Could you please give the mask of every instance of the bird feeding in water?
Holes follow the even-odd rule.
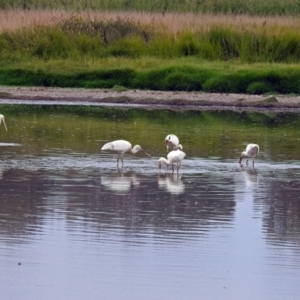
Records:
[[[174,172],[174,163],[177,163],[177,171],[181,168],[182,162],[184,158],[186,155],[184,152],[178,149],[179,150],[174,150],[168,153],[167,158],[161,157],[158,161],[158,166],[160,170],[163,164],[166,164],[168,167],[168,165],[172,165],[172,169]]]
[[[176,149],[182,150],[183,148],[181,144],[179,144],[179,140],[177,136],[173,134],[170,134],[166,136],[165,141],[165,142],[167,146],[167,151],[169,151],[169,149],[174,150],[178,150]]]
[[[256,144],[248,144],[245,151],[242,152],[240,157],[238,163],[241,164],[243,158],[247,158],[252,158],[252,163],[254,168],[254,160],[257,155],[258,155],[259,151],[259,146]],[[248,164],[248,159],[247,159],[246,164],[247,166]]]
[[[5,122],[4,115],[0,114],[0,125],[2,121],[4,125],[7,132],[7,128]]]
[[[117,165],[119,162],[119,160],[120,158],[123,166],[123,157],[125,153],[129,153],[134,154],[138,152],[139,151],[143,151],[147,156],[151,157],[146,151],[142,149],[140,145],[135,145],[132,149],[132,146],[130,142],[123,140],[117,140],[105,144],[101,149],[102,150],[109,150],[113,151],[118,152]]]

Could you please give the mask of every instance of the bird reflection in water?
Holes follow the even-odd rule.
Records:
[[[258,183],[258,173],[256,169],[252,168],[244,168],[246,169],[242,169],[242,173],[245,179],[246,185],[246,187],[250,188],[257,187]]]
[[[0,165],[0,180],[4,179],[3,178],[3,167],[4,166]]]
[[[185,189],[185,186],[181,178],[182,178],[182,175],[179,173],[167,173],[163,175],[162,176],[159,172],[158,179],[158,186],[161,188],[165,188],[169,193],[178,195],[184,193]]]
[[[101,176],[101,184],[106,188],[118,194],[124,194],[131,190],[131,186],[138,186],[140,183],[135,173],[129,172],[125,173],[124,174],[122,169],[118,169],[118,174],[114,176]]]

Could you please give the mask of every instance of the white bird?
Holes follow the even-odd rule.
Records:
[[[134,154],[138,152],[138,151],[142,151],[147,155],[150,157],[151,157],[146,151],[142,149],[140,145],[135,145],[132,149],[132,146],[130,142],[123,140],[117,140],[105,144],[101,149],[102,150],[111,150],[117,152],[118,152],[117,165],[119,162],[120,157],[123,165],[123,159],[124,153],[129,153]]]
[[[254,160],[256,156],[258,155],[259,151],[259,146],[256,144],[248,144],[245,151],[242,152],[240,157],[238,163],[241,164],[243,158],[248,158],[252,158],[253,160],[252,162],[254,167]],[[246,164],[247,166],[248,164],[248,159],[247,159]]]
[[[167,146],[167,151],[169,151],[169,147],[171,150],[178,150],[176,149],[182,150],[183,148],[181,144],[179,144],[179,140],[177,136],[173,134],[170,134],[166,136],[165,141],[165,142]]]
[[[0,125],[2,120],[4,125],[6,130],[7,132],[7,128],[5,122],[4,115],[0,114]]]
[[[178,149],[179,150],[174,150],[168,153],[167,158],[161,157],[158,161],[158,166],[160,170],[163,164],[170,165],[172,165],[172,168],[174,172],[174,168],[173,164],[176,163],[177,163],[177,171],[181,168],[182,162],[182,161],[186,155],[185,153]]]

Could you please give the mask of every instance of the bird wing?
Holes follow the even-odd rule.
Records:
[[[246,151],[247,155],[253,157],[251,156],[256,156],[259,152],[259,146],[256,144],[249,144],[246,149]]]
[[[181,161],[183,160],[186,154],[180,150],[174,150],[170,152],[169,152],[168,156],[167,154],[168,159],[170,162],[171,163]]]
[[[115,140],[117,141],[110,142],[105,144],[101,149],[102,150],[110,150],[122,152],[125,152],[131,148],[131,144],[127,141],[123,140]]]

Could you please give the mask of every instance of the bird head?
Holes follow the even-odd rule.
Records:
[[[143,149],[142,148],[140,145],[135,145],[132,150],[132,153],[137,153],[139,151],[143,151],[145,154],[151,158],[151,156]]]

